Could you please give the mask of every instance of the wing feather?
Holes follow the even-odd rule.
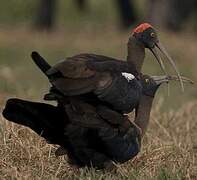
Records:
[[[49,69],[46,73],[49,78],[51,83],[61,92],[65,95],[69,96],[78,95],[86,93],[93,91],[97,88],[99,88],[111,83],[114,75],[116,73],[124,72],[128,72],[129,70],[127,63],[123,61],[108,57],[100,55],[90,54],[80,54],[72,57],[69,57],[65,60],[58,63]]]

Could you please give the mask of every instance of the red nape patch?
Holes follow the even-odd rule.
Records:
[[[134,29],[133,31],[134,33],[138,33],[142,32],[151,27],[153,27],[148,23],[143,23],[141,24]]]

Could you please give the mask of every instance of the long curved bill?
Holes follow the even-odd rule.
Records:
[[[151,78],[155,81],[157,85],[159,85],[163,83],[168,83],[168,82],[173,80],[175,81],[179,81],[179,77],[180,78],[182,79],[182,83],[187,83],[194,84],[194,81],[188,78],[183,76],[180,77],[176,76],[172,76],[165,75],[161,76],[151,76]]]
[[[167,72],[166,72],[164,64],[161,58],[157,52],[156,48],[154,47],[155,48],[150,48],[151,51],[155,57],[158,62],[160,66],[160,68],[161,68],[165,75],[167,75]]]
[[[158,43],[155,44],[158,49],[165,55],[167,59],[170,63],[174,69],[177,75],[180,82],[181,88],[184,93],[184,89],[183,80],[182,79],[179,71],[173,60],[166,50],[162,44],[158,42]]]
[[[195,82],[189,78],[182,76],[181,77],[181,78],[184,84],[185,83],[195,84]],[[172,75],[174,76],[169,76],[168,79],[171,80],[179,81],[179,77]]]
[[[168,74],[167,73],[163,62],[157,51],[155,47],[154,48],[150,48],[151,51],[155,57],[159,64],[161,69],[162,69],[163,73],[167,76]],[[170,86],[168,82],[167,88],[168,96],[170,96]]]

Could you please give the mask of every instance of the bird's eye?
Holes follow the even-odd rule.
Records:
[[[148,83],[149,83],[149,79],[145,79],[145,82]]]
[[[149,35],[154,38],[155,36],[155,32],[154,34],[153,32]]]

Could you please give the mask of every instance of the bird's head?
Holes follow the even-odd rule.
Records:
[[[133,36],[147,48],[151,49],[155,47],[156,43],[158,43],[158,39],[157,34],[153,27],[148,23],[143,23],[136,27],[133,31]]]
[[[157,34],[154,28],[148,23],[143,23],[138,26],[132,31],[132,37],[143,46],[146,48],[147,48],[152,52],[160,66],[163,72],[167,75],[164,64],[157,50],[160,50],[161,54],[162,52],[166,58],[170,63],[174,69],[177,75],[181,85],[183,91],[184,89],[183,82],[181,78],[181,76],[173,60],[167,52],[164,47],[160,42],[158,38]]]
[[[155,94],[161,84],[165,83],[169,83],[169,82],[174,80],[175,81],[179,80],[177,76],[169,76],[165,75],[161,76],[153,76],[143,75],[140,80],[141,84],[142,84],[143,94],[147,96],[154,97]],[[194,84],[194,83],[191,79],[181,76],[183,83],[187,83]]]

